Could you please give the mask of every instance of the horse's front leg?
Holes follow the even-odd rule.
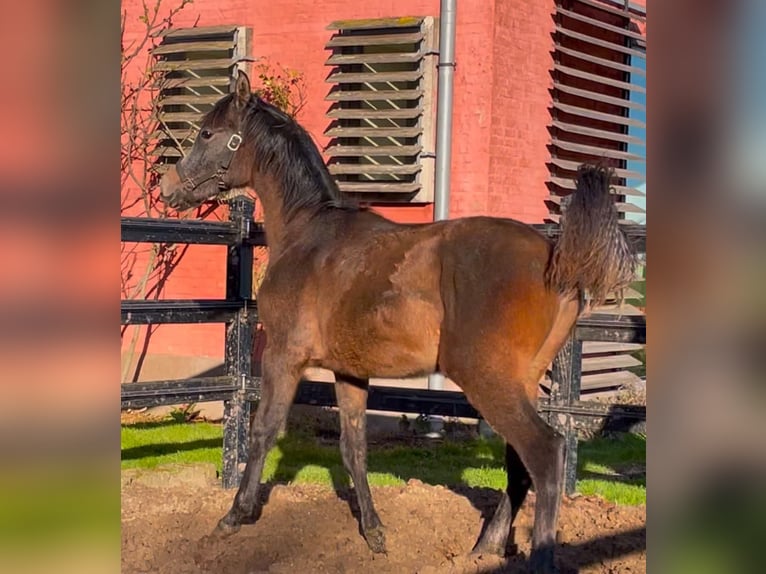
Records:
[[[366,412],[368,389],[368,381],[343,376],[336,373],[336,395],[340,413],[341,429],[340,447],[344,464],[353,481],[361,514],[361,530],[371,550],[376,553],[386,553],[385,537],[382,523],[374,507],[367,477],[367,462]]]
[[[296,392],[303,366],[301,362],[274,352],[266,348],[263,358],[263,374],[261,386],[261,397],[251,427],[248,461],[237,493],[230,511],[218,522],[217,531],[227,534],[238,532],[241,524],[252,524],[259,518],[258,494],[266,456],[275,443],[279,431],[286,419]]]

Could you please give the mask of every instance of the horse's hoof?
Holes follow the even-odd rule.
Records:
[[[385,554],[387,551],[384,530],[382,526],[370,529],[364,531],[364,535],[368,545],[372,552],[378,554]]]
[[[502,557],[506,555],[504,542],[503,544],[480,541],[474,547],[471,552],[471,555],[476,556],[498,556]]]
[[[532,551],[529,562],[529,572],[533,574],[558,574],[554,564],[554,554],[552,549],[547,548]]]
[[[231,515],[225,515],[218,523],[213,533],[220,535],[218,536],[227,537],[237,533],[241,527],[241,522],[234,519],[229,516]]]

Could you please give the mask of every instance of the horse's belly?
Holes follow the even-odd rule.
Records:
[[[442,313],[440,308],[435,304],[417,297],[401,298],[379,305],[358,315],[356,320],[336,316],[337,324],[327,332],[331,334],[325,346],[327,353],[322,365],[327,368],[361,378],[377,377],[398,378],[422,375],[435,371],[437,362]]]

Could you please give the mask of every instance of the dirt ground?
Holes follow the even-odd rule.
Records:
[[[260,521],[227,538],[209,536],[220,517],[228,510],[235,492],[221,489],[211,466],[195,465],[151,471],[122,471],[122,572],[268,574],[338,573],[423,574],[482,574],[525,571],[525,557],[529,554],[534,501],[532,492],[517,521],[518,554],[508,559],[468,556],[486,516],[491,515],[500,495],[497,491],[467,488],[456,491],[411,480],[406,486],[373,488],[373,495],[386,531],[388,555],[373,555],[359,534],[354,492],[337,492],[325,487],[275,485],[270,491]],[[561,511],[557,563],[562,573],[637,573],[646,571],[645,530],[646,507],[619,507],[589,496],[563,500]]]

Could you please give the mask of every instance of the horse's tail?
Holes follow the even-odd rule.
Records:
[[[575,189],[562,216],[560,237],[553,250],[547,271],[547,279],[550,287],[562,293],[575,295],[579,291],[588,290],[591,306],[603,303],[608,293],[623,289],[633,280],[636,261],[635,255],[631,250],[626,237],[619,227],[616,207],[610,191],[611,170],[603,166],[582,165],[578,170]]]

